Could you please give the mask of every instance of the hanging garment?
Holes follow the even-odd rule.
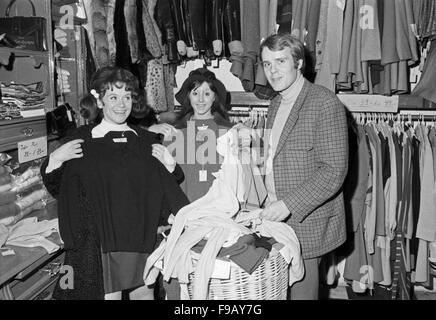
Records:
[[[117,52],[117,48],[115,31],[116,29],[118,33],[118,28],[115,28],[115,21],[117,21],[119,17],[119,8],[117,13],[116,10],[116,0],[108,0],[107,3],[107,19],[106,30],[108,41],[109,58],[111,63],[111,65],[115,65],[116,61]],[[125,14],[123,12],[122,18]]]
[[[396,41],[396,19],[395,0],[383,0],[384,7],[383,11],[384,15],[383,20],[383,25],[382,46],[381,55],[382,53],[381,61],[382,65],[384,65],[395,62],[399,61],[397,50]]]
[[[176,31],[171,9],[170,0],[163,0],[157,2],[156,9],[156,22],[159,28],[162,32],[162,44],[164,48],[163,52],[167,56],[167,60],[171,63],[177,63],[179,60],[177,49],[177,38]]]
[[[187,45],[195,51],[206,50],[208,42],[205,26],[206,25],[205,18],[206,14],[205,9],[205,5],[203,0],[187,0],[188,7],[185,13],[186,17],[186,21],[188,29],[187,30],[188,39],[190,40]]]
[[[174,22],[175,34],[177,40],[176,45],[177,43],[177,48],[179,55],[183,56],[186,55],[187,36],[186,33],[186,24],[185,17],[183,14],[183,9],[181,0],[169,0],[170,10],[173,21]]]
[[[94,34],[93,29],[93,19],[92,21],[93,13],[92,4],[93,4],[92,0],[83,0],[83,3],[87,19],[87,23],[82,25],[86,31],[89,42],[90,48],[91,49],[89,53],[93,57],[93,61],[96,61],[96,51]]]
[[[436,82],[436,39],[431,41],[430,49],[427,55],[424,66],[422,72],[421,79],[415,87],[412,93],[430,101],[436,103],[436,90],[434,90],[434,85]]]
[[[356,232],[364,213],[366,195],[370,170],[369,163],[369,153],[365,132],[362,125],[357,125],[357,136],[350,130],[349,138],[350,146],[349,154],[350,160],[348,173],[344,185],[344,201],[346,206],[348,231],[351,232]]]
[[[304,43],[305,38],[307,29],[307,21],[308,13],[311,1],[298,0],[294,0],[292,3],[293,20],[292,25],[292,32],[291,30],[292,35]]]
[[[140,88],[145,88],[147,80],[147,62],[152,59],[153,59],[153,55],[149,51],[147,47],[146,41],[146,37],[144,32],[143,15],[143,0],[136,0],[136,4],[137,8],[136,13],[137,14],[136,19],[136,32],[138,39],[138,63],[134,66],[132,66],[133,72],[138,78],[140,84]]]
[[[259,1],[259,12],[260,32],[260,40],[262,41],[267,37],[269,36],[268,32],[268,28],[269,22],[268,24],[269,12],[269,6],[270,0],[266,0],[264,1]]]
[[[329,31],[326,36],[324,52],[323,58],[320,69],[316,76],[315,83],[322,85],[334,92],[336,88],[336,76],[339,72],[341,55],[341,43],[343,28],[343,22],[344,8],[339,8],[337,4],[336,0],[329,0],[327,15],[327,24]]]
[[[131,59],[131,52],[128,37],[127,26],[126,22],[128,17],[125,16],[125,11],[126,0],[120,0],[116,1],[114,15],[114,23],[113,27],[114,31],[114,37],[116,45],[116,49],[115,51],[116,55],[116,59],[115,61],[117,66],[124,68],[131,71],[132,60]]]
[[[159,58],[162,54],[161,42],[156,31],[155,23],[150,14],[149,5],[151,5],[148,0],[142,0],[142,16],[143,28],[145,36],[145,42],[148,50],[154,58]]]
[[[208,8],[212,8],[212,18],[211,33],[209,36],[213,46],[213,52],[215,56],[221,56],[225,48],[224,37],[224,29],[223,31],[224,23],[224,16],[225,0],[209,0],[213,3],[208,5]]]
[[[421,188],[420,205],[419,218],[416,233],[416,237],[430,242],[436,241],[436,209],[435,194],[434,165],[433,153],[428,136],[429,130],[425,125],[418,125],[416,131],[419,135],[418,138],[420,141],[420,158],[422,162],[422,167],[420,172],[421,176]]]
[[[127,35],[128,43],[130,50],[130,54],[132,63],[137,63],[139,58],[139,54],[137,28],[137,13],[136,0],[125,0],[124,8],[124,13],[125,21],[127,29]]]
[[[307,32],[305,40],[306,47],[311,55],[306,56],[305,76],[309,78],[312,83],[315,77],[316,53],[316,41],[319,19],[320,21],[320,13],[321,1],[310,1],[308,10],[309,10],[308,14],[307,23]]]
[[[292,20],[292,0],[278,0],[277,5],[277,15],[276,21],[279,26],[278,31],[278,33],[287,32],[291,32]],[[244,2],[256,2],[258,6],[258,1],[248,1],[244,0]],[[248,20],[244,19],[244,23]],[[244,13],[245,8],[242,12]],[[257,12],[259,11],[255,11],[253,12]]]
[[[147,81],[146,88],[147,100],[150,106],[158,113],[167,111],[168,109],[165,86],[163,66],[162,59],[153,59],[147,62]]]
[[[337,78],[337,83],[338,89],[351,89],[351,77],[348,71],[348,64],[351,46],[352,44],[351,40],[352,36],[354,15],[354,1],[348,1],[345,7],[343,27],[343,32],[341,46],[341,56],[339,72]]]
[[[318,29],[316,37],[316,60],[315,71],[320,70],[323,62],[325,50],[325,43],[327,35],[327,19],[329,2],[324,0],[321,4],[319,18],[320,18],[318,26]],[[297,12],[293,8],[293,12]]]
[[[95,58],[97,67],[99,68],[110,65],[111,62],[109,54],[109,46],[107,34],[107,21],[108,23],[107,14],[107,3],[102,0],[98,0],[96,1],[92,1],[91,5],[92,25],[92,31],[95,43]]]
[[[415,19],[417,22],[418,27],[417,27],[420,38],[430,38],[436,34],[436,3],[433,1],[420,1],[421,6],[417,10],[419,13],[419,19]]]
[[[241,79],[243,71],[243,59],[244,49],[242,45],[241,38],[240,11],[239,0],[227,0],[227,2],[224,11],[224,28],[226,35],[226,39],[228,42],[229,54],[230,56],[228,60],[232,62],[232,66],[230,72],[236,76]]]
[[[162,34],[160,29],[155,20],[155,10],[157,2],[157,0],[148,0],[147,3],[148,11],[151,23],[152,26],[157,38],[157,42],[159,46],[160,52],[164,53],[162,51]]]

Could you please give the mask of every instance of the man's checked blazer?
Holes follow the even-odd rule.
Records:
[[[283,200],[291,214],[287,222],[295,231],[301,243],[303,258],[306,259],[318,257],[340,246],[346,240],[346,230],[342,186],[348,167],[348,134],[345,108],[334,93],[323,87],[310,83],[305,79],[302,89],[292,109],[281,134],[273,160],[273,168],[275,188],[278,200]],[[279,95],[272,100],[268,113],[267,129],[271,129],[282,97]]]

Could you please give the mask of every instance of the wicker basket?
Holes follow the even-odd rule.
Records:
[[[209,283],[208,300],[286,300],[287,296],[288,282],[288,264],[278,251],[273,250],[268,258],[263,261],[255,271],[251,275],[231,261],[230,274],[230,279],[221,279],[211,278]],[[193,298],[193,285],[194,275],[192,272],[189,276],[188,292],[191,299]]]

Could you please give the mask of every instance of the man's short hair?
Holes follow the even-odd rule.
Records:
[[[304,72],[305,64],[305,49],[303,43],[299,40],[293,36],[292,37],[291,33],[285,32],[287,33],[274,34],[269,36],[263,40],[260,46],[260,56],[262,61],[262,52],[265,47],[272,51],[279,51],[285,49],[286,47],[290,48],[291,54],[293,58],[295,68],[298,68],[298,62],[300,59],[303,61],[301,69],[302,74]]]

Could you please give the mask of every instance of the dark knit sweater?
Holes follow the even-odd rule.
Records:
[[[91,134],[92,126],[86,126],[78,129],[71,138],[75,139],[80,138],[86,141],[82,145],[84,157],[68,161],[60,168],[48,174],[44,174],[47,162],[42,165],[43,181],[50,193],[58,199],[59,229],[66,248],[66,263],[73,267],[75,280],[73,290],[63,290],[58,287],[53,297],[60,299],[100,299],[104,296],[101,266],[101,251],[106,252],[122,251],[151,253],[156,241],[156,230],[158,225],[167,218],[170,212],[176,214],[188,201],[178,185],[175,177],[169,173],[161,163],[151,155],[151,146],[155,141],[155,135],[139,128],[134,128],[139,137],[132,132],[123,133],[128,143],[114,143],[111,138],[120,138],[123,132],[110,132],[103,138],[92,139]]]

